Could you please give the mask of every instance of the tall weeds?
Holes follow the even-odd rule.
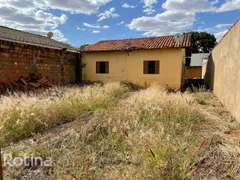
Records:
[[[0,131],[1,143],[7,143],[17,141],[23,138],[29,137],[33,133],[38,133],[57,125],[75,120],[75,119],[90,113],[103,110],[112,105],[128,90],[125,86],[120,85],[120,83],[110,83],[103,86],[97,84],[81,88],[77,87],[67,88],[58,88],[49,90],[41,95],[31,94],[16,94],[9,96],[1,97],[0,102]]]
[[[128,155],[131,160],[137,162],[142,165],[131,167],[131,171],[127,171],[131,179],[136,176],[140,178],[147,175],[150,177],[160,177],[163,179],[183,179],[187,178],[197,157],[201,140],[197,134],[198,127],[205,119],[194,105],[193,100],[194,100],[190,95],[170,94],[166,92],[161,88],[157,86],[152,86],[145,90],[135,93],[127,99],[121,101],[118,106],[106,114],[104,124],[110,128],[111,134],[123,134],[124,140],[121,141],[121,146],[128,150]]]
[[[90,113],[95,115],[88,121],[83,123],[81,127],[73,128],[63,131],[68,135],[57,138],[52,138],[53,140],[44,139],[42,143],[34,147],[31,151],[36,151],[46,157],[52,157],[54,170],[50,175],[43,174],[46,178],[58,179],[63,177],[70,179],[74,177],[81,179],[176,179],[190,179],[195,171],[194,167],[201,157],[204,147],[204,142],[199,133],[199,130],[206,119],[205,118],[191,94],[169,93],[159,86],[152,86],[138,91],[130,92],[128,88],[117,83],[113,83],[102,86],[98,85],[81,88],[66,88],[49,91],[40,96],[31,95],[30,97],[25,95],[7,97],[1,98],[1,129],[0,134],[3,138],[3,142],[15,141],[28,136],[30,132],[36,133],[65,122],[68,122]],[[127,97],[122,95],[127,92],[129,92]]]

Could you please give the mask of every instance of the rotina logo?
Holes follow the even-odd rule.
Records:
[[[47,158],[39,157],[31,157],[26,155],[26,154],[22,157],[13,157],[12,154],[3,154],[3,165],[4,167],[8,166],[13,167],[18,167],[22,166],[27,167],[40,167],[38,166],[45,167],[51,167],[52,165],[52,159],[48,157]]]

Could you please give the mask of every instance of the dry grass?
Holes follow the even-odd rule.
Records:
[[[115,103],[120,96],[129,90],[125,87],[120,85],[120,83],[114,83],[101,86],[99,83],[91,86],[87,86],[83,88],[74,87],[70,88],[58,88],[49,90],[41,95],[31,94],[17,94],[10,96],[0,98],[0,130],[1,144],[15,142],[21,139],[32,136],[32,133],[38,133],[58,125],[69,122],[91,113],[95,113],[98,111],[104,111],[109,106]]]
[[[212,94],[202,92],[193,94],[189,93],[168,93],[162,88],[158,86],[152,86],[146,89],[132,92],[125,86],[116,83],[103,86],[94,86],[50,91],[39,97],[31,97],[23,95],[15,97],[5,97],[1,100],[6,105],[2,109],[2,117],[12,113],[17,105],[16,101],[21,101],[25,111],[37,103],[27,104],[24,98],[36,99],[38,105],[43,108],[45,101],[49,102],[46,110],[53,107],[47,115],[54,119],[52,123],[50,118],[46,121],[44,116],[40,117],[49,126],[40,126],[41,132],[64,122],[72,122],[58,126],[42,135],[33,134],[34,137],[5,148],[4,152],[10,152],[15,156],[20,156],[25,153],[45,157],[51,157],[53,161],[53,169],[35,168],[13,168],[7,167],[5,177],[10,179],[19,178],[31,179],[34,177],[38,179],[162,179],[204,179],[239,178],[239,143],[240,139],[235,133],[239,131],[240,127]],[[4,138],[5,141],[22,139],[26,135],[16,136],[9,135]],[[32,131],[36,133],[38,129],[27,128],[23,128],[18,130],[27,129],[28,133]],[[10,131],[4,125],[4,132]],[[50,98],[55,99],[54,103],[50,103]],[[15,114],[13,120],[22,113]],[[11,134],[15,134],[15,130],[10,129]],[[199,100],[199,97],[203,98],[205,103]],[[27,123],[33,118],[29,117]],[[52,92],[58,92],[53,96]]]

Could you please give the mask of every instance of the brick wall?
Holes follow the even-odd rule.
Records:
[[[202,67],[200,66],[188,66],[190,67],[186,67],[185,70],[185,79],[201,79],[202,77]]]
[[[77,52],[72,52],[48,48],[40,47],[19,43],[11,42],[0,40],[0,81],[14,80],[18,80],[22,76],[27,77],[29,73],[33,73],[42,74],[42,76],[48,76],[53,79],[62,84],[66,84],[70,83],[75,82],[76,78],[76,67],[78,56]]]

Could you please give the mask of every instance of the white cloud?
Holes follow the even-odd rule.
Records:
[[[157,12],[152,8],[154,7],[149,7],[145,9],[142,11],[148,15],[150,15],[154,13],[155,12]]]
[[[232,26],[232,24],[218,24],[212,27],[210,27],[203,29],[199,29],[196,31],[202,31],[210,33],[215,35],[215,36],[217,40],[218,41],[222,39],[222,38],[227,32],[230,26]]]
[[[166,2],[162,4],[163,9],[180,11],[201,12],[223,12],[235,10],[239,10],[240,8],[240,0],[228,0],[219,7],[215,6],[220,2],[217,0],[213,1],[205,0],[190,0],[192,1],[186,0],[166,0]]]
[[[52,27],[50,28],[54,29],[57,28],[59,24],[65,24],[68,18],[65,14],[63,14],[59,17],[54,16],[50,13],[45,12],[41,10],[39,10],[35,13],[36,17],[36,20],[40,20],[44,21],[49,22],[49,26],[51,24]]]
[[[100,7],[112,1],[113,0],[1,0],[0,5],[0,7],[2,3],[8,7],[21,8],[25,10],[27,9],[34,8],[47,10],[45,9],[54,9],[71,12],[71,13],[75,13],[80,14],[78,13],[89,14],[93,14],[97,13]]]
[[[146,7],[152,6],[152,5],[157,3],[159,1],[155,0],[143,0],[143,4],[144,3]]]
[[[194,24],[196,20],[196,13],[211,12],[220,12],[229,10],[240,9],[240,0],[229,0],[224,3],[220,8],[217,7],[219,2],[218,0],[212,0],[214,1],[206,0],[167,0],[162,4],[162,8],[165,9],[165,12],[156,14],[155,16],[145,16],[133,19],[127,27],[132,30],[143,32],[143,36],[151,36],[170,35],[187,31],[192,30]],[[226,29],[231,25],[227,24],[220,24],[213,28],[205,28],[204,30],[208,32],[216,34],[216,32],[219,38],[221,33],[226,31]],[[157,0],[144,1],[145,7],[144,12],[149,15],[154,12],[153,5],[155,3],[157,3]]]
[[[229,31],[227,30],[223,30],[225,31],[218,32],[214,34],[218,42],[219,41],[220,41],[224,35]]]
[[[76,25],[77,30],[83,31],[87,31],[86,30],[85,28],[81,28],[77,26]]]
[[[57,40],[58,41],[68,42],[67,41],[67,40],[64,35],[64,34],[61,33],[61,31],[56,29],[57,30],[54,30],[52,31],[54,35],[53,38]],[[43,33],[45,34],[45,37],[47,35],[48,31],[47,31]]]
[[[118,23],[116,24],[118,25],[122,25],[126,22],[122,21]]]
[[[66,41],[67,40],[61,32],[57,29],[59,25],[65,24],[68,18],[65,14],[58,16],[54,15],[47,10],[51,9],[55,9],[72,13],[94,14],[98,12],[99,8],[113,0],[0,0],[0,25],[38,34],[45,35],[50,31],[54,32],[54,39],[62,41]]]
[[[86,27],[92,28],[101,29],[101,26],[97,25],[92,25],[88,23],[84,23],[82,24]]]
[[[203,29],[203,28],[196,30],[199,31],[203,31],[208,32],[214,34],[216,33],[225,31],[227,28],[228,30],[231,25],[232,27],[232,24],[218,24],[212,27],[208,27]]]
[[[93,34],[97,34],[101,32],[98,30],[93,30],[92,32]]]
[[[192,28],[195,20],[195,14],[190,12],[167,11],[158,15],[151,17],[144,16],[139,18],[133,19],[131,23],[128,26],[131,30],[142,31],[144,32],[143,36],[155,36],[170,35],[187,30]]]
[[[121,6],[124,8],[135,8],[135,6],[131,5],[127,4],[129,3],[125,3]]]
[[[166,0],[166,2],[162,4],[162,7],[165,9],[170,10],[181,11],[200,12],[213,11],[215,8],[212,6],[217,2],[214,2],[212,3],[207,0],[190,0],[192,1],[186,0]]]
[[[105,29],[107,29],[111,27],[107,25],[106,25],[102,27]]]
[[[73,13],[93,14],[97,13],[97,12],[101,6],[111,2],[111,0],[41,0],[39,1],[44,1],[46,5],[52,9],[56,9],[66,11]]]
[[[98,25],[94,25],[87,23],[83,23],[84,26],[89,28],[98,29],[107,29],[111,27],[107,25],[102,26]]]
[[[50,31],[54,32],[54,39],[62,41],[66,41],[67,40],[64,36],[57,28],[60,24],[65,24],[68,18],[65,14],[63,14],[59,17],[52,14],[48,12],[44,11],[44,9],[39,9],[35,3],[35,1],[21,0],[16,0],[14,1],[10,0],[0,1],[0,25],[9,27],[29,32],[38,34],[45,35]],[[45,8],[44,7],[44,6],[39,5],[39,7]]]
[[[148,15],[150,15],[154,13],[155,12],[156,12],[153,8],[153,4],[155,4],[159,1],[155,0],[143,0],[143,3],[146,5],[143,6],[144,8],[143,12],[147,14]]]
[[[235,10],[239,10],[240,8],[240,0],[229,0],[227,1],[223,4],[217,9],[217,12],[223,12]]]
[[[115,13],[113,13],[117,10],[113,7],[111,8],[108,10],[107,10],[102,13],[98,14],[99,19],[96,21],[99,22],[109,18],[114,18],[119,17],[119,14]]]
[[[215,26],[216,28],[221,29],[223,28],[232,26],[232,24],[219,24]]]

